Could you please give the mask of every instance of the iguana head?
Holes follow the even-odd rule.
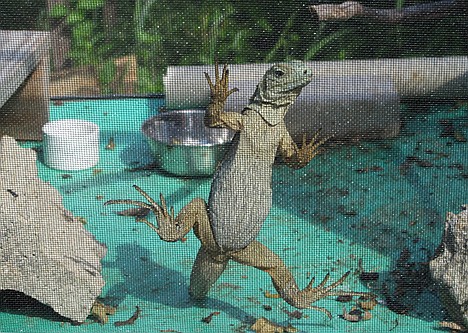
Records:
[[[311,72],[302,61],[293,61],[293,62],[277,64],[271,67],[264,75],[261,82],[257,86],[256,90],[250,100],[249,108],[255,110],[271,125],[275,125],[282,120],[287,110],[287,106],[293,103],[302,90],[311,80],[312,76]]]

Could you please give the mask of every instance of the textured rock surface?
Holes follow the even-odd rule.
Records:
[[[430,270],[433,278],[437,283],[442,301],[452,319],[458,323],[468,327],[468,249],[468,205],[464,205],[462,210],[458,215],[453,213],[448,212],[445,224],[445,230],[441,244],[434,258],[430,263]]]
[[[101,273],[101,259],[105,256],[106,247],[95,239],[70,212],[63,207],[61,196],[55,188],[37,177],[36,156],[33,150],[19,147],[13,138],[5,136],[0,140],[0,290],[15,290],[30,296],[49,306],[61,315],[76,321],[85,321],[95,300],[100,295],[104,282]]]

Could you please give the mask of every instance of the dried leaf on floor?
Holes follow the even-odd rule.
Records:
[[[441,328],[445,328],[450,329],[454,331],[463,332],[468,332],[468,330],[464,327],[454,322],[441,321],[440,323],[439,321],[439,325]]]
[[[357,302],[360,308],[364,310],[372,310],[378,303],[376,299],[377,298],[372,298],[360,297]]]
[[[338,297],[337,295],[336,301],[346,303],[344,302],[348,302],[352,301],[353,297],[350,295],[339,295]]]
[[[372,314],[368,311],[364,311],[353,307],[351,311],[347,312],[346,307],[343,307],[343,312],[341,316],[341,317],[347,321],[352,322],[356,322],[369,320],[372,318]]]
[[[290,318],[296,319],[300,319],[304,317],[304,313],[298,310],[291,311],[285,310],[282,311],[287,314],[289,317]]]
[[[275,294],[268,292],[270,291],[265,291],[264,294],[265,297],[268,298],[280,298],[280,295],[279,294]]]
[[[251,330],[252,330],[257,333],[294,333],[299,331],[291,325],[287,326],[284,326],[274,323],[263,317],[257,319],[255,323],[251,326]]]
[[[114,324],[114,326],[119,327],[117,326],[133,325],[135,321],[139,318],[141,311],[139,307],[137,305],[134,313],[128,320],[122,321],[116,321]]]
[[[213,317],[218,315],[221,313],[219,312],[213,312],[206,317],[202,318],[202,320],[201,321],[208,324],[212,321]]]
[[[107,144],[105,148],[107,150],[114,150],[116,145],[115,146],[115,141],[113,137],[110,137]]]
[[[96,300],[91,309],[91,316],[96,319],[95,320],[101,324],[106,324],[110,318],[107,316],[115,314],[116,308],[109,305],[104,304]]]

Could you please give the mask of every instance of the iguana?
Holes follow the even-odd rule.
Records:
[[[278,150],[287,164],[294,168],[305,167],[319,151],[318,147],[324,143],[324,139],[318,140],[319,130],[308,143],[305,136],[302,144],[299,148],[289,135],[284,122],[284,116],[301,91],[311,80],[311,72],[301,61],[287,63],[274,65],[264,75],[245,109],[240,113],[224,111],[224,104],[228,97],[239,89],[228,89],[228,70],[225,64],[220,77],[218,66],[215,67],[215,82],[205,73],[211,94],[211,100],[207,109],[205,121],[208,126],[228,128],[236,132],[230,149],[217,169],[214,176],[208,202],[198,197],[189,203],[175,216],[173,207],[168,210],[164,196],[160,195],[161,204],[157,204],[151,197],[136,185],[133,186],[148,200],[149,204],[132,200],[110,200],[105,204],[130,204],[153,210],[156,217],[157,226],[146,219],[141,220],[158,233],[159,237],[165,241],[172,242],[182,239],[192,228],[201,243],[191,274],[189,291],[192,297],[199,299],[204,298],[226,268],[229,260],[257,268],[269,274],[276,290],[285,301],[296,308],[310,308],[324,312],[331,318],[330,311],[311,304],[324,297],[340,295],[361,296],[370,294],[360,292],[334,291],[336,287],[342,284],[350,272],[348,272],[335,282],[327,286],[328,273],[318,287],[313,287],[314,278],[304,290],[300,290],[292,274],[277,255],[255,239],[269,213],[272,203],[272,191],[271,187],[272,169]]]

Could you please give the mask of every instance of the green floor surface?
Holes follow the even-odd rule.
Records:
[[[191,267],[199,246],[198,240],[191,232],[184,242],[164,243],[144,224],[135,222],[133,218],[117,216],[115,212],[126,207],[102,206],[106,200],[123,198],[142,199],[132,187],[135,183],[156,198],[161,191],[177,211],[195,197],[208,198],[210,179],[189,179],[175,178],[154,170],[130,171],[152,162],[148,147],[139,129],[143,121],[155,112],[160,101],[141,99],[55,102],[51,107],[51,119],[78,118],[97,122],[101,130],[101,152],[99,164],[94,168],[77,172],[63,172],[50,169],[38,160],[39,176],[62,192],[65,207],[86,220],[86,228],[108,247],[108,253],[103,262],[103,275],[106,282],[102,295],[104,302],[118,307],[106,326],[90,322],[79,326],[46,319],[40,314],[26,314],[19,311],[0,312],[0,332],[249,332],[249,326],[256,319],[262,317],[286,326],[290,324],[301,332],[439,332],[438,323],[445,316],[432,287],[426,283],[424,272],[419,278],[408,278],[407,292],[401,304],[392,302],[382,286],[387,284],[391,293],[396,274],[409,274],[416,269],[424,270],[424,264],[440,242],[446,211],[458,212],[461,205],[468,203],[468,145],[451,137],[440,136],[447,120],[463,135],[468,135],[467,107],[453,109],[448,106],[433,107],[420,111],[404,110],[402,134],[396,139],[348,145],[332,144],[306,168],[294,171],[283,165],[276,166],[273,175],[274,205],[258,239],[281,256],[291,269],[301,286],[305,286],[314,274],[319,281],[329,271],[333,281],[349,270],[353,272],[341,289],[376,292],[380,303],[371,311],[372,319],[358,322],[349,322],[339,317],[345,306],[349,311],[356,302],[340,303],[331,298],[318,301],[315,305],[325,307],[334,315],[331,321],[323,313],[311,310],[297,312],[282,300],[265,297],[264,291],[275,292],[266,273],[232,262],[216,284],[204,304],[193,303],[187,292]],[[133,325],[114,327],[113,323],[131,318],[136,306],[140,307],[141,315]],[[361,268],[366,272],[379,272],[379,281],[361,281],[355,271]],[[402,253],[410,255],[405,267],[395,266]],[[115,143],[115,150],[104,150],[111,136]],[[201,320],[214,313],[209,324]],[[25,146],[40,146],[40,143],[26,143]]]

